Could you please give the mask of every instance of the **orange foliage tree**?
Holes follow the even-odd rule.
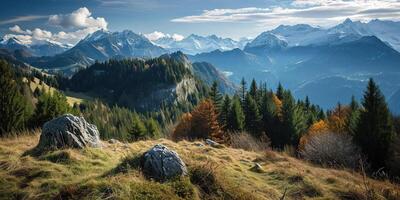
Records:
[[[174,138],[178,139],[181,138],[193,139],[206,138],[210,138],[218,142],[222,142],[227,140],[226,139],[218,122],[218,115],[215,107],[211,100],[207,99],[199,104],[190,114],[183,116],[181,121],[176,128],[174,132]]]
[[[351,110],[349,106],[344,106],[339,104],[332,112],[328,117],[327,122],[330,130],[335,133],[343,134],[347,134],[348,132],[347,124],[348,120],[348,118],[350,115]]]
[[[186,138],[188,133],[190,133],[192,125],[191,126],[192,119],[192,115],[189,113],[184,113],[181,117],[180,123],[176,126],[174,131],[173,134],[173,139],[176,140],[181,140]]]
[[[304,149],[305,146],[310,139],[311,138],[316,135],[326,133],[330,130],[328,125],[325,121],[321,120],[317,122],[316,122],[310,126],[306,134],[305,134],[300,138],[299,147],[300,150]]]
[[[278,117],[280,118],[278,119],[282,119],[282,101],[274,94],[273,93],[272,98],[273,102],[276,108],[276,112]]]

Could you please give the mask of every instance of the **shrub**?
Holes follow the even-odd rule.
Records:
[[[309,139],[308,143],[305,145],[304,150],[301,150],[300,153],[305,159],[315,163],[331,166],[336,166],[355,167],[360,157],[358,151],[358,150],[352,142],[352,138],[350,136],[343,134],[339,134],[328,132],[329,133],[319,134]]]
[[[269,138],[265,135],[265,136],[258,139],[246,132],[238,132],[236,133],[231,133],[229,134],[230,142],[230,146],[234,148],[243,149],[249,151],[264,151],[268,150],[270,146],[270,142]]]

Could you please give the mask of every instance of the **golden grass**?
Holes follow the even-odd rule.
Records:
[[[73,106],[74,104],[78,104],[82,103],[85,99],[93,99],[86,95],[79,93],[72,92],[66,91],[68,92],[64,92],[67,98],[67,101],[70,106]],[[52,94],[56,89],[50,86],[43,82],[40,85],[40,81],[38,78],[34,77],[34,80],[30,82],[30,84],[29,86],[32,92],[34,92],[36,88],[40,88],[38,89],[43,90]],[[27,80],[25,77],[22,81],[27,82]]]
[[[192,142],[184,141],[176,143],[166,139],[142,141],[129,144],[120,143],[112,144],[105,142],[102,148],[96,149],[90,148],[83,150],[67,149],[44,153],[38,156],[26,155],[28,151],[36,146],[39,136],[35,134],[11,138],[0,139],[0,199],[60,199],[64,198],[75,199],[274,199],[280,199],[285,193],[285,199],[365,199],[365,187],[363,177],[359,174],[348,170],[328,169],[312,165],[300,160],[273,151],[263,152],[249,152],[238,149],[227,148],[219,149],[206,146],[199,146]],[[132,168],[115,174],[115,170],[125,160],[137,157],[157,143],[161,143],[178,152],[188,166],[189,173],[188,177],[163,183],[154,182],[145,178],[137,168]],[[379,181],[368,179],[368,186],[374,191],[375,199],[400,199],[400,187],[387,181]],[[255,160],[264,168],[261,173],[251,171]]]

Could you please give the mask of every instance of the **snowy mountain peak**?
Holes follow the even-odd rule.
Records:
[[[279,49],[284,48],[288,46],[287,42],[280,38],[279,39],[280,36],[274,34],[269,32],[265,32],[263,33],[257,37],[251,42],[246,45],[245,49],[253,48],[258,47],[263,47],[271,49]]]

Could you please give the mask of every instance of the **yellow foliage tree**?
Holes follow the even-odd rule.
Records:
[[[279,117],[280,120],[282,116],[282,101],[274,94],[273,93],[272,98],[273,102],[276,108],[276,112],[278,117]]]
[[[344,106],[339,104],[332,112],[328,117],[327,120],[328,125],[330,130],[335,133],[343,134],[347,134],[348,132],[347,126],[348,118],[350,115],[351,110],[349,106]]]

